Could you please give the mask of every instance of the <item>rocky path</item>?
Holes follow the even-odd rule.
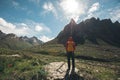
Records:
[[[76,68],[75,67],[75,71],[69,70],[71,71],[67,71],[67,63],[65,62],[53,62],[45,66],[45,70],[48,72],[48,76],[47,79],[50,80],[85,80],[81,77],[80,76],[78,73],[79,70]]]
[[[11,55],[0,55],[0,56],[11,57],[22,57],[18,54],[15,54]]]

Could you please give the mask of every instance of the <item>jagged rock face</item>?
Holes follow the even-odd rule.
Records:
[[[29,41],[31,44],[38,45],[42,43],[44,43],[36,38],[38,37],[33,37],[29,39]]]
[[[0,39],[1,39],[7,34],[4,33],[0,30]]]
[[[58,36],[57,35],[58,43],[66,44],[65,43],[70,35],[71,36],[72,36],[74,40],[77,44],[84,44],[86,40],[88,40],[95,44],[99,44],[100,43],[96,40],[98,39],[103,40],[103,41],[116,46],[120,46],[120,24],[117,20],[115,23],[111,23],[113,22],[109,19],[99,20],[99,17],[98,19],[94,18],[93,18],[80,22],[82,23],[76,24],[74,20],[72,19],[70,23],[65,26],[64,30],[60,32]]]
[[[22,41],[27,42],[28,42],[34,45],[39,45],[43,43],[43,42],[37,39],[38,38],[34,36],[34,37],[29,38],[26,36],[18,38]]]
[[[10,39],[18,39],[18,38],[15,34],[11,33],[12,34],[7,34],[5,37],[5,38]]]
[[[63,32],[62,30],[58,36],[57,35],[58,41],[59,43],[63,43],[63,44],[67,41],[68,37],[72,36],[76,26],[78,25],[76,23],[72,18],[69,24],[68,24],[64,27]]]
[[[26,36],[18,38],[23,41],[28,41],[30,39]]]

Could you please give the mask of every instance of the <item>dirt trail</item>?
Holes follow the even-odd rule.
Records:
[[[74,73],[72,70],[68,71],[67,70],[67,63],[65,62],[53,62],[45,66],[45,69],[48,73],[48,75],[47,79],[50,80],[69,80],[71,78],[73,80],[84,80],[81,76],[80,78],[80,74],[78,74],[78,70],[79,71],[76,67]]]
[[[0,56],[11,57],[22,57],[18,54],[15,54],[11,55],[0,55]]]

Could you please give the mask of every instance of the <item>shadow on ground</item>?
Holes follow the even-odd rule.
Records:
[[[77,59],[89,60],[93,61],[106,62],[119,62],[120,60],[120,59],[116,58],[106,59],[96,58],[88,56],[76,56]]]
[[[67,70],[65,76],[63,77],[65,78],[61,80],[84,80],[84,78],[78,75],[76,72],[72,71],[71,70],[71,74],[69,70]]]

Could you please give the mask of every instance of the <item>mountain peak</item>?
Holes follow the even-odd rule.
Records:
[[[60,43],[65,44],[68,38],[68,37],[72,35],[73,38],[77,45],[78,44],[84,44],[86,41],[87,40],[93,43],[94,44],[99,44],[100,41],[98,40],[101,40],[107,43],[115,46],[119,46],[120,48],[120,34],[119,36],[120,28],[120,23],[118,21],[114,23],[112,23],[111,19],[106,19],[100,20],[98,17],[97,19],[93,17],[91,18],[79,23],[80,24],[76,24],[74,20],[72,18],[70,22],[70,23],[65,26],[63,31],[59,33],[58,37],[57,35],[58,43]]]
[[[76,24],[75,20],[72,18],[70,22],[70,24]]]
[[[2,33],[1,29],[0,32],[1,33]]]
[[[0,29],[0,33],[4,33],[1,31]]]

